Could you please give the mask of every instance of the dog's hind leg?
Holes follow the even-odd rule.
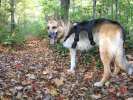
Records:
[[[69,49],[70,53],[70,57],[71,61],[70,69],[67,71],[71,72],[74,72],[74,70],[76,66],[76,49]]]
[[[104,71],[103,76],[100,82],[97,82],[93,85],[99,87],[103,86],[103,85],[108,78],[110,77],[111,73],[110,65],[113,58],[113,56],[109,50],[106,46],[100,46],[100,56],[104,67]]]
[[[122,47],[121,46],[119,50],[117,50],[115,57],[116,55],[115,59],[116,58],[115,62],[118,68],[124,71],[130,75],[133,75],[133,64],[132,64],[128,62],[124,53],[123,46]]]
[[[114,70],[113,75],[117,75],[120,71],[120,67],[118,67],[116,63],[114,65],[115,69]]]

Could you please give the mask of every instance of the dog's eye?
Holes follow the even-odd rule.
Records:
[[[49,29],[49,26],[46,28]]]
[[[58,27],[54,26],[53,25],[52,29],[56,29]]]

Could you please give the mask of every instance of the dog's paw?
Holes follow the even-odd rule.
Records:
[[[103,83],[101,82],[97,82],[93,85],[97,87],[102,87],[103,85]]]

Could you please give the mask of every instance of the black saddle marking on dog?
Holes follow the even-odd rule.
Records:
[[[123,27],[121,26],[119,22],[110,20],[108,19],[100,18],[102,19],[96,19],[88,21],[77,22],[77,24],[72,26],[68,34],[64,40],[65,42],[70,36],[70,35],[74,33],[75,34],[74,41],[72,45],[72,48],[76,48],[77,43],[79,40],[79,36],[80,32],[84,31],[88,33],[88,38],[90,42],[91,45],[95,45],[95,41],[93,39],[93,29],[99,24],[106,23],[110,23],[120,26],[122,30],[122,34],[123,33],[125,33],[125,31]],[[123,34],[123,40],[125,37],[125,35]]]

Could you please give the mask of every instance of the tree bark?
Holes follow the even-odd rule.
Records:
[[[68,21],[69,15],[69,10],[70,4],[70,0],[60,0],[61,4],[61,10],[62,14],[61,12],[61,17],[63,21]]]
[[[0,8],[1,6],[2,0],[0,0]]]
[[[115,13],[116,11],[115,18],[117,21],[118,19],[118,0],[116,0],[115,7],[116,5],[116,10]]]
[[[114,19],[114,9],[113,4],[114,6],[113,0],[112,0],[111,11],[112,19]]]
[[[96,17],[96,0],[93,0],[93,19],[97,18]]]
[[[10,4],[11,8],[11,32],[14,32],[15,30],[15,0],[11,0]]]

